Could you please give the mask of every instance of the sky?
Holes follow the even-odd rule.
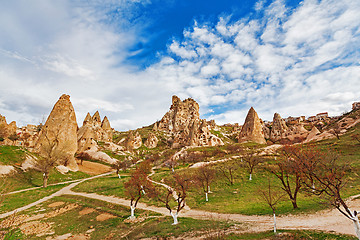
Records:
[[[149,125],[160,119],[169,110],[172,94],[184,99],[191,97],[199,103],[201,119],[215,120],[217,124],[234,123],[243,124],[248,110],[252,105],[263,120],[271,120],[276,111],[283,117],[304,115],[308,116],[327,111],[332,117],[351,110],[351,103],[360,100],[360,1],[348,0],[221,0],[32,0],[1,1],[0,14],[0,114],[6,116],[8,123],[15,120],[18,126],[29,124],[38,124],[45,121],[55,103],[62,94],[70,94],[80,127],[87,112],[91,114],[98,110],[102,117],[107,116],[115,130],[127,130]]]

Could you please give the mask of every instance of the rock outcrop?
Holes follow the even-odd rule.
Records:
[[[210,132],[210,128],[205,120],[201,120],[199,116],[199,107],[198,103],[194,100],[190,98],[182,101],[176,96],[172,96],[172,104],[169,111],[165,114],[158,124],[157,126],[157,130],[167,132],[171,138],[169,142],[171,142],[172,147],[175,148],[186,146],[208,146],[223,145],[222,140]]]
[[[63,94],[56,103],[53,108],[45,124],[42,128],[40,132],[38,140],[35,146],[35,150],[40,154],[45,156],[49,154],[49,147],[54,145],[53,151],[61,153],[62,157],[66,158],[67,166],[72,170],[77,170],[78,168],[77,164],[75,160],[74,155],[77,150],[77,132],[78,126],[76,120],[75,112],[71,102],[70,101],[70,96]]]
[[[253,107],[251,107],[248,113],[241,131],[238,137],[238,141],[240,142],[249,141],[255,142],[261,144],[266,144],[266,141],[264,137],[263,128],[260,120],[257,113],[256,112]]]
[[[82,152],[87,150],[91,150],[96,151],[98,148],[97,141],[110,142],[112,141],[113,133],[110,123],[107,117],[105,116],[102,122],[100,115],[97,110],[92,117],[89,112],[85,118],[83,122],[83,126],[79,129],[77,134],[78,136],[78,152]]]
[[[7,124],[6,118],[0,114],[0,137],[6,138],[14,134],[16,134],[16,130],[17,128],[16,123],[17,122],[13,121],[9,124]]]
[[[157,147],[158,141],[159,141],[155,134],[153,133],[149,133],[149,135],[144,144],[147,148],[153,148]]]
[[[142,138],[138,131],[134,135],[133,131],[130,131],[126,139],[125,140],[125,146],[126,150],[131,151],[135,149],[137,149],[141,147],[142,145]]]
[[[288,130],[288,128],[285,122],[278,113],[275,113],[273,119],[272,127],[270,132],[270,136],[269,137],[271,141],[275,142],[285,137]]]

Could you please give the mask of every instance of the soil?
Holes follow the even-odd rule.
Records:
[[[64,213],[78,207],[79,205],[72,203],[73,204],[69,204],[64,207],[48,213],[46,215],[47,218],[55,217],[56,216]]]
[[[19,227],[22,232],[26,235],[31,235],[35,234],[38,235],[43,235],[47,233],[51,230],[51,223],[36,221],[31,221],[33,222],[28,222],[24,224]]]
[[[95,209],[90,208],[86,208],[82,210],[79,212],[79,215],[82,215],[80,216],[84,215],[89,214],[95,211]]]
[[[116,218],[117,217],[113,215],[108,213],[103,213],[99,215],[96,217],[97,222],[98,221],[104,221],[112,218]]]
[[[64,202],[55,202],[50,204],[47,206],[51,208],[60,206],[64,204]]]
[[[78,161],[79,172],[80,171],[91,175],[95,175],[104,173],[108,172],[112,170],[112,168],[106,165],[99,163],[92,162],[88,161],[83,161],[82,165],[80,165],[80,161]]]

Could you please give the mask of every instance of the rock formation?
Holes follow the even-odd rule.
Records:
[[[312,141],[315,137],[316,136],[320,134],[321,133],[314,125],[313,127],[307,136],[305,141],[304,141],[305,143],[308,142]]]
[[[147,148],[153,148],[157,147],[158,141],[159,141],[155,134],[154,133],[150,133],[144,144]]]
[[[113,131],[110,125],[109,119],[105,116],[102,122],[100,115],[97,110],[96,113],[91,117],[90,113],[87,114],[83,122],[83,126],[79,129],[77,134],[78,136],[78,152],[82,152],[88,150],[92,150],[96,151],[98,147],[97,145],[97,141],[110,142],[112,141]]]
[[[6,138],[14,134],[16,134],[16,130],[17,128],[16,123],[17,122],[13,121],[9,124],[7,124],[6,118],[0,114],[0,137]]]
[[[261,144],[265,144],[266,142],[263,131],[262,125],[257,113],[256,112],[252,106],[249,111],[245,120],[245,122],[239,135],[238,140],[239,142],[250,141],[255,142]]]
[[[271,141],[275,142],[286,136],[286,132],[288,131],[288,128],[285,122],[278,113],[275,113],[273,119],[272,127],[270,132],[270,136],[269,137]]]
[[[185,146],[207,146],[224,145],[221,139],[211,133],[206,121],[200,119],[199,114],[199,107],[198,103],[194,100],[190,98],[182,101],[176,96],[172,96],[172,104],[169,111],[165,114],[158,124],[157,128],[161,131],[167,132],[171,137],[170,142],[172,142],[172,147],[175,148]]]
[[[78,128],[74,109],[70,101],[70,96],[63,94],[56,103],[53,108],[45,124],[42,128],[40,132],[38,140],[36,144],[35,149],[38,153],[45,156],[48,155],[50,151],[61,154],[63,158],[66,158],[68,168],[72,170],[77,170],[78,168],[74,156],[77,150],[77,130]],[[49,150],[51,146],[53,150]]]
[[[135,136],[133,132],[134,131],[130,131],[126,139],[125,140],[125,146],[126,150],[131,151],[134,149],[137,149],[142,146],[142,140],[141,135],[137,132],[135,132]]]

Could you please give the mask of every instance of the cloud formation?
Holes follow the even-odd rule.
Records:
[[[360,2],[349,0],[331,0],[323,1],[305,0],[295,7],[289,7],[284,0],[260,1],[254,4],[252,13],[240,19],[234,19],[230,13],[221,15],[217,22],[202,22],[195,19],[193,25],[184,29],[183,36],[173,38],[165,52],[159,53],[156,62],[144,69],[128,63],[127,59],[134,55],[133,46],[140,41],[147,41],[144,30],[152,21],[141,15],[141,6],[151,6],[151,0],[92,1],[78,0],[51,1],[38,0],[30,2],[18,0],[5,2],[0,10],[0,114],[5,115],[9,121],[16,120],[18,124],[39,123],[44,115],[49,114],[53,105],[62,93],[70,94],[80,124],[88,111],[93,114],[98,109],[102,116],[107,115],[115,129],[126,130],[148,125],[161,118],[171,105],[171,95],[175,94],[182,98],[192,97],[199,102],[202,118],[215,119],[218,123],[237,122],[242,124],[250,106],[254,106],[262,119],[271,120],[275,111],[284,116],[311,115],[327,110],[332,116],[349,110],[353,101],[359,101],[360,83]]]
[[[222,123],[231,122],[242,122],[249,107],[254,106],[262,118],[271,120],[274,112],[279,112],[283,115],[310,115],[322,111],[328,111],[333,115],[349,110],[352,101],[359,100],[360,81],[359,77],[360,65],[359,59],[360,47],[360,15],[356,14],[360,9],[360,3],[356,1],[318,1],[306,0],[294,9],[287,7],[284,0],[276,0],[265,8],[262,0],[255,5],[256,14],[240,20],[231,19],[231,16],[221,17],[217,23],[195,23],[191,28],[184,31],[184,38],[173,42],[169,47],[169,56],[164,57],[166,60],[153,67],[173,84],[181,96],[190,96],[199,101],[205,116],[215,119]]]

